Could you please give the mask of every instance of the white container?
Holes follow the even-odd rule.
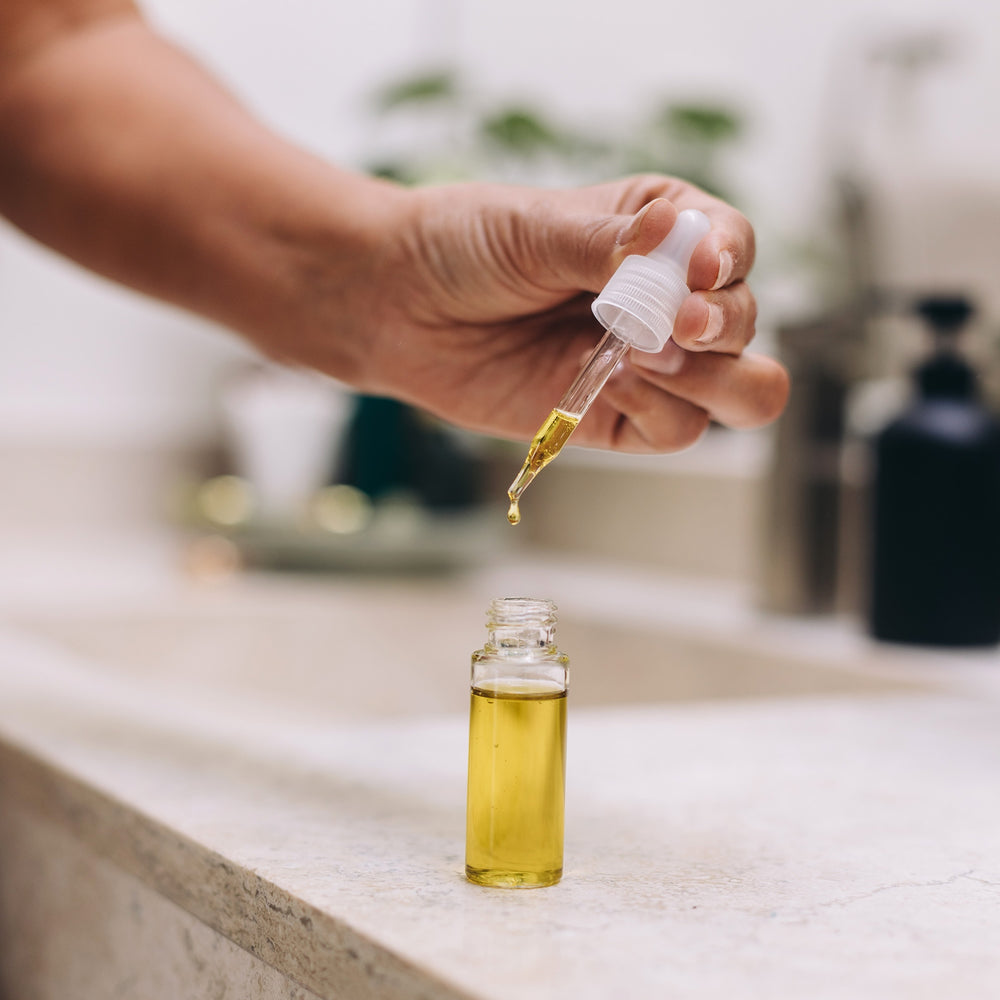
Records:
[[[268,364],[234,379],[223,393],[222,408],[226,439],[236,474],[247,481],[253,491],[256,515],[269,519],[287,519],[297,516],[317,490],[328,483],[338,460],[345,426],[352,409],[353,396],[333,380],[321,375]]]

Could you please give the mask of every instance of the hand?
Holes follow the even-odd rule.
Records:
[[[786,371],[772,359],[743,353],[754,334],[755,300],[744,280],[754,257],[753,231],[745,218],[726,204],[680,181],[662,177],[640,177],[566,192],[472,184],[413,191],[409,210],[386,237],[390,246],[367,289],[372,328],[362,378],[372,390],[402,397],[455,423],[506,437],[528,439],[568,386],[602,333],[589,305],[626,255],[647,253],[667,235],[680,209],[699,208],[712,220],[712,229],[695,250],[687,278],[693,292],[678,312],[672,343],[656,356],[635,351],[605,387],[574,435],[574,443],[633,452],[671,451],[691,445],[713,419],[731,427],[755,427],[776,418],[785,404],[788,388]]]

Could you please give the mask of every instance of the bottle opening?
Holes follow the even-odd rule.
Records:
[[[549,600],[521,597],[494,598],[487,611],[487,627],[506,626],[552,626],[557,620],[557,605]]]

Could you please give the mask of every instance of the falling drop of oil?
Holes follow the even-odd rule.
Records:
[[[508,496],[511,502],[507,513],[508,521],[513,525],[520,522],[519,497],[541,469],[550,463],[559,453],[575,429],[580,420],[579,416],[554,409],[532,439],[524,464],[508,490]]]

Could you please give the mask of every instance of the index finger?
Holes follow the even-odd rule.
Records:
[[[674,196],[673,203],[678,209],[695,208],[705,213],[711,221],[711,230],[698,244],[692,256],[688,272],[688,286],[692,291],[718,289],[746,278],[753,265],[755,254],[755,238],[753,228],[747,218],[732,206],[693,187],[689,187],[682,193]]]
[[[755,241],[753,229],[748,220],[740,213],[726,206],[726,210],[715,217],[708,213],[713,226],[708,234],[698,245],[692,255],[688,271],[688,286],[692,291],[719,289],[746,278],[753,265],[755,254]]]

